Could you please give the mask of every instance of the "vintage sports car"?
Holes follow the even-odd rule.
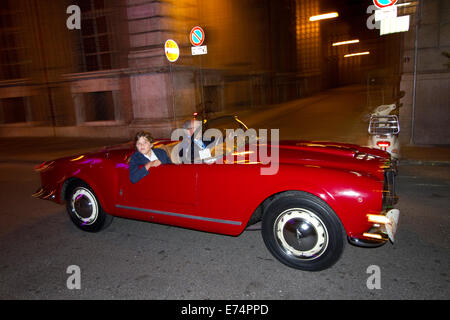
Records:
[[[393,208],[396,199],[394,187],[395,168],[387,152],[350,144],[323,142],[293,141],[280,141],[277,146],[279,155],[277,173],[273,175],[262,175],[260,169],[264,165],[257,161],[241,161],[218,163],[213,162],[193,164],[169,164],[150,169],[147,176],[135,184],[130,183],[128,159],[135,150],[133,143],[103,148],[97,152],[86,153],[44,162],[35,168],[41,175],[41,187],[33,196],[66,205],[68,214],[75,225],[83,231],[97,232],[108,226],[114,216],[122,217],[234,236],[240,235],[247,227],[261,221],[262,238],[272,255],[287,266],[301,270],[316,271],[328,268],[339,259],[347,240],[352,244],[369,247],[378,246],[390,240],[394,241],[399,211]],[[161,140],[156,147],[165,148],[168,153],[176,145],[177,141]]]

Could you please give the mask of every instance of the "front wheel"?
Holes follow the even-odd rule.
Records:
[[[84,231],[93,232],[97,232],[108,226],[111,222],[113,217],[104,212],[101,205],[92,189],[86,183],[79,182],[68,190],[66,201],[67,211],[73,223],[79,228]]]
[[[330,267],[339,259],[344,247],[344,230],[339,219],[330,207],[320,199],[310,194],[302,192],[291,192],[281,195],[271,203],[263,215],[262,228],[262,236],[267,247],[274,257],[286,265],[296,269],[308,271],[319,271]]]

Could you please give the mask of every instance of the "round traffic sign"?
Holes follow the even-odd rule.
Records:
[[[190,32],[190,41],[193,46],[201,46],[203,43],[205,39],[205,35],[204,31],[201,27],[197,26],[196,25]]]
[[[164,48],[165,46],[165,52],[167,59],[171,62],[175,62],[179,58],[180,52],[179,48],[177,44],[174,40],[170,39],[168,39],[165,43]]]
[[[373,3],[379,8],[383,8],[391,6],[395,4],[398,0],[373,0]]]

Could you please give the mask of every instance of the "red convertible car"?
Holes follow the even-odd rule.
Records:
[[[108,226],[113,216],[122,217],[234,236],[240,235],[247,227],[260,221],[263,240],[273,256],[286,265],[301,270],[316,271],[328,268],[338,260],[348,239],[351,244],[368,247],[377,246],[394,239],[399,211],[393,208],[396,198],[394,189],[395,169],[388,153],[383,151],[350,144],[300,141],[281,141],[276,146],[279,156],[277,173],[273,175],[262,175],[260,170],[263,164],[257,161],[237,161],[230,163],[167,164],[150,169],[147,176],[135,184],[130,183],[128,159],[135,150],[133,143],[103,148],[97,152],[76,155],[45,162],[35,168],[41,175],[41,187],[33,196],[66,205],[69,216],[75,225],[85,231],[96,232]],[[162,139],[156,147],[165,148],[169,155],[176,142]]]

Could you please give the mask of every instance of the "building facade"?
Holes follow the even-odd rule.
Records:
[[[445,0],[416,1],[416,10],[412,16],[410,31],[404,35],[404,47],[402,59],[403,71],[401,82],[401,89],[405,94],[401,101],[400,116],[401,133],[400,138],[403,143],[417,144],[450,145],[450,132],[448,128],[450,121],[450,68],[449,64],[450,46],[450,2]]]
[[[405,58],[411,47],[398,35],[380,36],[366,35],[364,44],[352,44],[349,50],[371,49],[371,56],[345,59],[343,47],[331,47],[333,42],[359,36],[355,30],[374,33],[365,27],[367,3],[343,0],[91,0],[3,0],[0,9],[0,136],[62,136],[131,138],[137,130],[146,129],[158,137],[170,137],[170,133],[195,112],[205,115],[218,115],[238,110],[266,106],[304,97],[327,88],[356,83],[366,85],[371,77],[392,78],[390,97],[398,93],[402,68],[406,72],[402,79],[402,90],[409,91],[413,77]],[[192,56],[188,33],[197,24],[205,30],[208,55]],[[429,22],[428,31],[433,26],[440,31],[438,39],[420,33],[419,38],[439,41],[435,51],[447,48],[448,30],[444,14]],[[164,54],[164,44],[167,39],[175,39],[180,49],[180,58],[174,63],[169,63]],[[309,22],[310,16],[336,9],[340,8],[341,19],[319,22]],[[405,100],[401,113],[403,135],[411,118],[411,102]],[[439,6],[438,12],[448,12],[447,1],[429,0]],[[433,74],[444,79],[440,86],[448,84],[447,68]],[[80,28],[72,28],[76,21],[76,12],[72,6],[79,8]],[[419,59],[418,67],[427,65],[424,46],[423,57]],[[421,97],[417,94],[416,113],[419,108]],[[435,103],[443,108],[449,104],[444,102]],[[399,50],[404,42],[406,55]],[[407,92],[405,99],[414,95]]]
[[[6,0],[2,2],[0,25],[0,136],[48,136],[131,137],[135,131],[144,128],[152,131],[155,136],[166,137],[194,112],[221,113],[241,108],[277,103],[307,95],[321,89],[321,83],[317,80],[320,73],[319,27],[306,31],[299,28],[302,13],[319,13],[318,1],[268,0],[223,1],[219,0],[60,0]],[[207,55],[193,57],[190,52],[189,31],[196,25],[202,26],[206,34]],[[174,39],[180,47],[180,57],[176,63],[169,63],[164,54],[164,41]],[[314,54],[313,68],[304,63],[302,45]],[[73,6],[79,7],[80,29],[76,28],[77,13]]]

